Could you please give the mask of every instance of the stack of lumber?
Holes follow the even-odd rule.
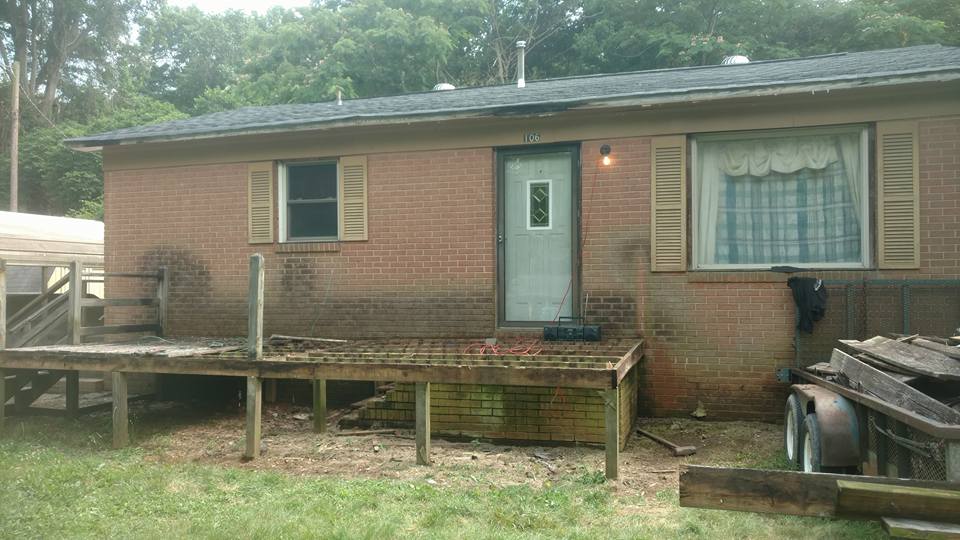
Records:
[[[803,472],[688,466],[680,471],[680,506],[794,515],[882,521],[884,527],[893,537],[912,538],[960,538],[960,487],[955,483]]]
[[[960,425],[960,347],[951,339],[914,336],[895,338],[877,336],[865,341],[839,340],[848,352],[838,349],[834,350],[829,363],[816,364],[807,369],[854,390],[870,395],[940,423]]]

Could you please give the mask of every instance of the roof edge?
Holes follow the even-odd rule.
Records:
[[[64,143],[73,150],[85,152],[101,151],[104,147],[169,142],[177,142],[245,136],[369,126],[382,126],[476,118],[487,118],[500,115],[523,114],[525,109],[552,106],[557,110],[596,109],[630,106],[648,106],[672,104],[687,101],[712,101],[748,97],[762,97],[813,92],[884,87],[960,80],[960,66],[897,72],[878,73],[869,77],[853,76],[846,78],[813,79],[798,83],[784,81],[743,86],[735,85],[684,89],[678,92],[661,92],[646,94],[635,92],[624,94],[551,101],[532,101],[503,106],[489,106],[470,109],[425,111],[417,114],[401,113],[397,114],[353,115],[313,122],[292,122],[268,126],[209,131],[182,135],[132,137],[128,139],[100,139],[94,136],[65,139]]]

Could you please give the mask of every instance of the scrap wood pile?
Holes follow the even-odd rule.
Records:
[[[841,346],[851,354],[839,349],[834,350],[829,363],[815,364],[805,369],[861,393],[872,396],[940,423],[960,425],[960,336],[949,338],[923,337],[914,335],[892,338],[877,336],[865,341],[840,340]]]

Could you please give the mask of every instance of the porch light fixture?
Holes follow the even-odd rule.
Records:
[[[611,151],[611,147],[607,144],[603,144],[600,148],[600,152],[602,156],[602,165],[606,166],[610,165],[612,161],[610,155]]]

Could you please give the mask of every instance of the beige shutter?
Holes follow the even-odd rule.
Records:
[[[684,135],[652,138],[651,148],[651,270],[656,272],[686,271],[686,139]]]
[[[273,162],[259,162],[250,164],[248,168],[248,234],[250,243],[273,243],[273,176],[274,166]]]
[[[877,124],[878,202],[878,265],[884,269],[919,269],[919,216],[918,145],[917,122],[896,122],[881,122]]]
[[[340,199],[340,213],[339,220],[340,240],[347,241],[367,240],[367,156],[348,156],[340,159],[340,166],[341,176],[339,189]]]

